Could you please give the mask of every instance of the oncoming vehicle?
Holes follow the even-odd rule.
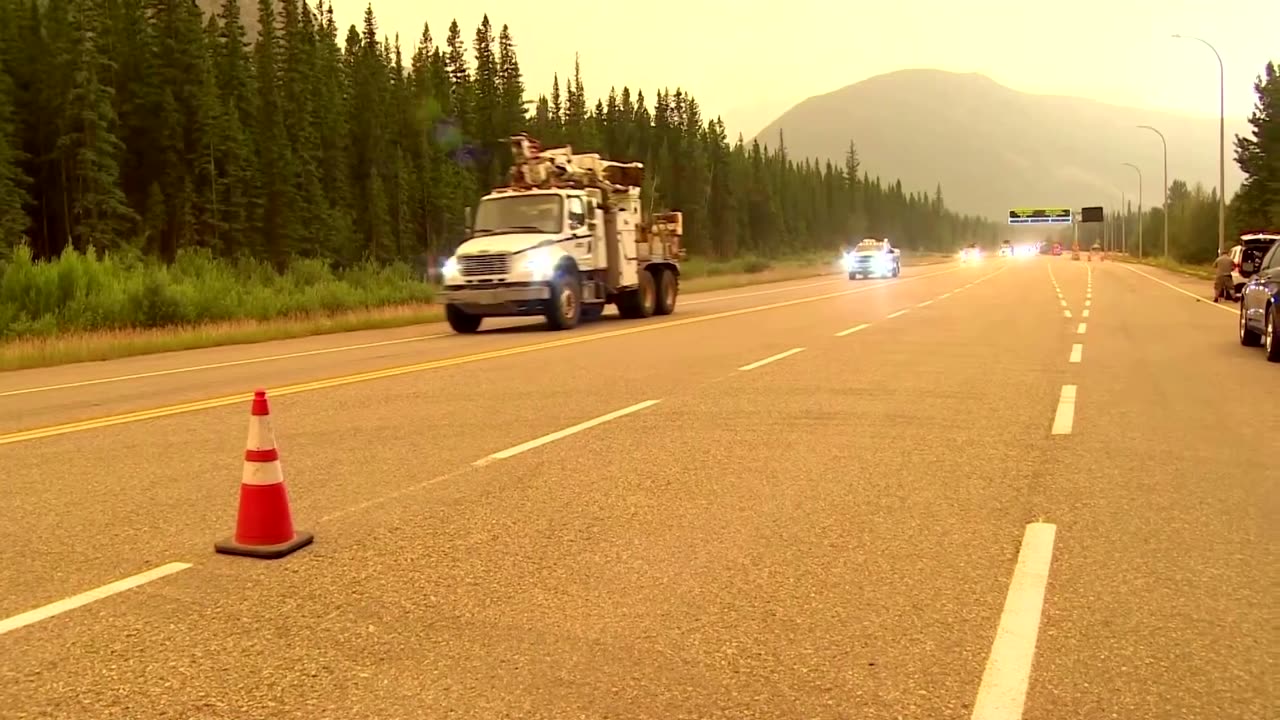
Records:
[[[641,194],[644,172],[642,164],[610,162],[593,153],[574,155],[569,147],[543,150],[536,141],[524,134],[511,137],[513,161],[508,184],[484,195],[468,224],[468,238],[443,267],[445,290],[440,294],[450,326],[458,333],[476,333],[485,317],[544,316],[552,330],[573,328],[581,319],[599,317],[607,303],[615,303],[624,319],[672,314],[676,303],[681,258],[682,213],[669,211],[644,218]]]
[[[959,255],[961,262],[976,262],[982,260],[982,252],[976,243],[970,243],[960,251]]]
[[[851,281],[863,277],[897,277],[901,274],[900,251],[892,246],[888,239],[866,238],[851,250],[843,254],[841,264]]]
[[[1248,348],[1262,345],[1265,349],[1267,361],[1280,363],[1280,292],[1280,243],[1272,243],[1268,252],[1260,261],[1256,270],[1245,285],[1240,300],[1239,328],[1238,332],[1240,343]]]
[[[999,250],[999,257],[1013,257],[1015,254],[1015,250],[1011,242],[1007,240],[1001,242]]]

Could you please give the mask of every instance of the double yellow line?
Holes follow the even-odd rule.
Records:
[[[270,392],[274,396],[288,395],[436,369],[455,366],[657,330],[682,326],[808,303],[865,292],[951,272],[963,268],[953,268],[899,279],[891,283],[884,283],[758,306],[662,322],[641,324],[617,330],[573,336],[561,339],[498,350],[430,361],[273,388]],[[253,397],[251,391],[226,396],[26,430],[0,434],[0,445],[10,444],[226,406],[247,402]]]

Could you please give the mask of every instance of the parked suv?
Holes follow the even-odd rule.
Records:
[[[1280,307],[1280,244],[1273,243],[1266,255],[1257,264],[1256,271],[1245,286],[1240,300],[1239,338],[1242,345],[1254,347],[1261,345],[1265,348],[1267,360],[1280,363]]]
[[[1249,233],[1241,235],[1239,244],[1231,249],[1231,258],[1233,262],[1232,282],[1234,294],[1238,298],[1241,294],[1245,285],[1258,269],[1261,262],[1268,251],[1280,237],[1280,233]]]

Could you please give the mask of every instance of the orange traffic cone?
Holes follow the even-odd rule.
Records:
[[[312,543],[314,536],[307,532],[295,532],[293,525],[279,457],[270,423],[270,414],[265,390],[254,391],[239,499],[238,515],[234,537],[215,542],[215,550],[220,553],[268,559],[280,558]]]

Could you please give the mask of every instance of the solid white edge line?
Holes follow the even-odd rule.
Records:
[[[1079,343],[1075,343],[1072,347],[1069,359],[1069,363],[1080,363],[1082,358],[1083,345]]]
[[[684,306],[744,298],[810,288],[834,284],[841,281],[837,279],[831,279],[809,284],[770,289],[709,298],[697,298],[690,300],[681,300],[680,304]]]
[[[100,384],[157,377],[182,373],[238,366],[278,360],[290,359],[353,350],[379,347],[444,337],[444,333],[365,343],[339,346],[274,355],[246,358],[238,360],[175,368],[43,386],[25,388],[0,392],[0,397],[13,396],[41,392],[82,387]]]
[[[476,466],[484,465],[497,460],[507,459],[519,454],[615,419],[647,408],[657,404],[661,400],[647,400],[552,433],[531,440],[492,454],[472,463]]]
[[[1077,391],[1077,385],[1063,385],[1052,425],[1051,435],[1063,435],[1072,433]]]
[[[795,354],[807,349],[803,347],[798,347],[774,355],[738,368],[739,371],[748,371]]]
[[[1077,334],[1085,334],[1088,323],[1080,322],[1077,328]]]
[[[1180,293],[1198,300],[1205,300],[1201,296],[1178,287],[1151,275],[1126,265],[1121,265],[1127,270],[1129,270]],[[1205,301],[1208,306],[1221,309],[1234,315],[1238,315],[1238,310],[1234,310],[1229,307],[1212,302],[1211,300]]]
[[[1035,522],[1027,525],[1002,612],[971,715],[971,720],[1019,720],[1024,710],[1056,535],[1056,525],[1049,523]]]
[[[271,361],[297,358],[353,350],[379,347],[444,337],[445,333],[339,346],[303,351],[191,366],[50,385],[0,392],[0,397],[12,396],[89,386],[99,384],[128,381],[196,371],[224,368]],[[689,305],[743,298],[833,284],[838,280],[828,280],[815,283],[705,299],[683,300],[682,305]]]
[[[905,309],[893,313],[888,315],[886,319],[889,319],[897,317],[907,313],[909,310]]]
[[[930,305],[935,301],[932,300],[927,300],[917,304],[917,307],[924,307]]]
[[[871,326],[869,323],[864,323],[835,333],[835,336],[839,337],[843,337]]]
[[[948,292],[939,296],[939,299],[944,299],[951,296],[953,292]]]
[[[173,562],[93,589],[43,606],[0,621],[0,635],[72,610],[102,599],[192,567],[190,563]]]

